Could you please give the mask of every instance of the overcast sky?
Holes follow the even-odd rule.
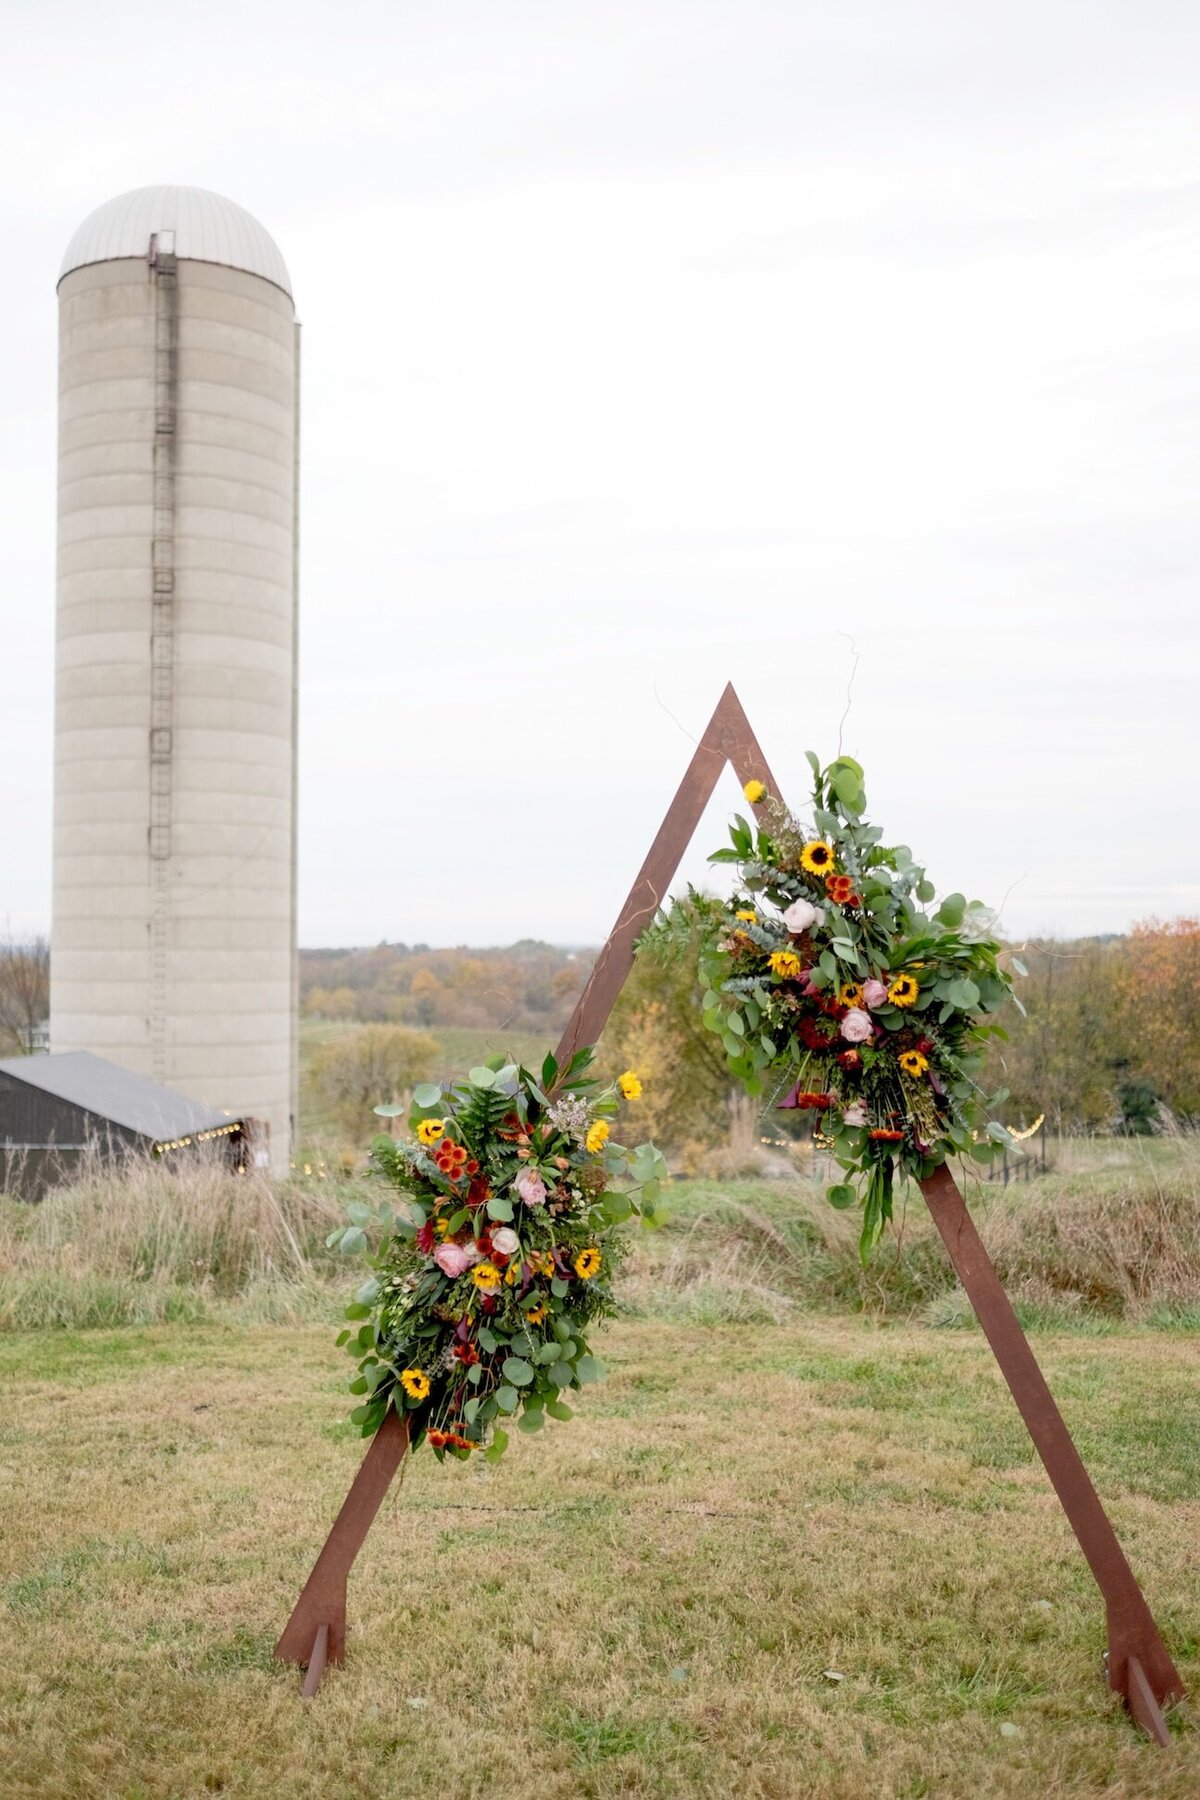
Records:
[[[843,747],[864,761],[872,816],[913,848],[942,887],[1001,902],[1010,934],[1098,932],[1200,909],[1197,728],[1200,393],[1200,10],[1192,0],[1005,0],[999,4],[734,0],[399,0],[322,3],[0,0],[1,476],[0,924],[49,925],[57,269],[70,232],[93,207],[127,188],[168,181],[225,192],[261,219],[286,256],[303,325],[301,943],[596,941],[606,933],[724,682],[732,678],[793,805],[806,791],[805,747],[833,756],[855,648],[860,657]],[[685,871],[699,881],[737,787],[729,779]]]

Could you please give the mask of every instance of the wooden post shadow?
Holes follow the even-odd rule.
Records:
[[[943,1166],[920,1186],[943,1242],[1103,1596],[1108,1626],[1107,1679],[1145,1731],[1160,1745],[1170,1742],[1162,1708],[1183,1696],[1183,1686],[1132,1571],[949,1169]],[[730,765],[741,784],[757,778],[776,797],[780,792],[731,684],[724,691],[562,1037],[555,1056],[562,1067],[579,1046],[597,1042],[633,964],[636,940],[658,909],[725,766]],[[327,1662],[341,1664],[345,1657],[347,1579],[352,1565],[408,1446],[407,1423],[391,1410],[374,1439],[274,1652],[277,1658],[308,1665],[303,1696],[315,1694]]]

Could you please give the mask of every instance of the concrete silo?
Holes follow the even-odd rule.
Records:
[[[155,186],[116,197],[86,219],[68,245],[58,289],[60,313],[56,739],[51,1016],[52,1049],[93,1051],[218,1107],[269,1122],[274,1167],[287,1166],[296,1109],[296,752],[298,333],[286,264],[266,230],[232,201],[198,189]]]

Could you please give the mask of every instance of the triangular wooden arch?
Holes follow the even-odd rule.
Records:
[[[1161,1707],[1183,1696],[1183,1684],[949,1169],[944,1166],[921,1187],[936,1226],[1104,1598],[1108,1636],[1107,1677],[1143,1728],[1161,1745],[1170,1741]],[[725,689],[555,1053],[561,1067],[579,1045],[596,1043],[633,964],[635,941],[658,909],[725,766],[730,764],[741,783],[760,779],[772,795],[780,792],[732,685]],[[312,1697],[328,1662],[342,1663],[345,1653],[347,1579],[351,1566],[407,1448],[407,1423],[392,1410],[376,1435],[275,1650],[276,1658],[308,1664],[302,1694]]]

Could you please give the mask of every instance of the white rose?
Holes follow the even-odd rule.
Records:
[[[844,1108],[842,1115],[844,1123],[851,1126],[860,1127],[866,1125],[866,1113],[863,1104],[855,1102]]]
[[[515,1231],[506,1226],[492,1232],[491,1237],[493,1248],[502,1255],[509,1256],[515,1255],[520,1247],[520,1241]]]
[[[824,910],[806,899],[802,898],[792,903],[783,914],[783,921],[789,932],[795,935],[799,935],[824,922]]]

